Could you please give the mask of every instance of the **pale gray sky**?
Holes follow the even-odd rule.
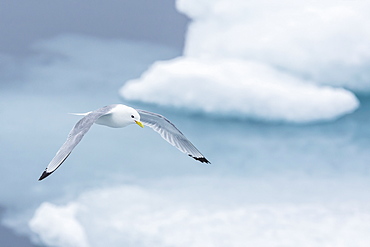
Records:
[[[138,40],[144,40],[170,46],[182,50],[186,29],[189,19],[176,11],[174,0],[106,0],[102,1],[82,0],[37,0],[33,1],[25,0],[1,0],[0,5],[0,53],[4,53],[16,55],[21,55],[27,52],[29,45],[38,40],[52,37],[62,33],[76,33],[105,38],[112,38]]]

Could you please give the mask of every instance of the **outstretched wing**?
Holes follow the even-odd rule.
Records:
[[[136,109],[140,115],[140,119],[143,124],[151,128],[155,131],[159,133],[162,137],[164,139],[184,153],[197,160],[203,163],[210,163],[200,152],[183,134],[176,126],[163,116],[158,114],[142,110]]]
[[[99,117],[109,114],[114,105],[109,105],[111,106],[106,106],[91,112],[85,115],[82,119],[78,121],[70,132],[66,141],[61,147],[56,154],[38,180],[41,180],[45,178],[55,171],[67,158],[75,147],[81,140],[86,133]]]

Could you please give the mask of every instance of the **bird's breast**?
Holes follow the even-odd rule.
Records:
[[[130,123],[126,121],[118,115],[114,114],[107,114],[109,115],[105,115],[97,119],[96,124],[103,125],[114,128],[120,128],[125,127],[130,124]]]

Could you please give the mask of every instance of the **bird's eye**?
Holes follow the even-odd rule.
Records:
[[[134,118],[134,115],[131,115],[131,118]]]

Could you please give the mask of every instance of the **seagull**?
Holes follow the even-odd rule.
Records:
[[[143,128],[146,125],[161,135],[161,137],[181,151],[189,156],[202,163],[211,164],[200,152],[182,133],[176,126],[163,116],[158,114],[143,110],[137,109],[121,104],[114,104],[102,107],[94,111],[75,115],[85,116],[77,122],[70,132],[66,141],[60,148],[40,177],[39,180],[40,181],[47,177],[55,171],[68,157],[76,146],[94,123],[114,128],[122,128],[132,124],[136,124]]]

